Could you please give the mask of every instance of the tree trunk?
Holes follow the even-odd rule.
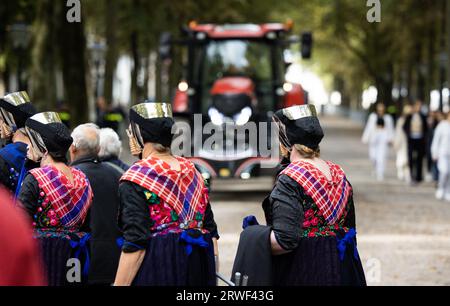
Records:
[[[412,102],[413,81],[413,64],[412,62],[408,62],[406,70],[406,82],[407,96],[408,102]]]
[[[181,47],[176,47],[173,53],[173,57],[170,64],[169,69],[169,78],[166,91],[167,90],[165,99],[167,102],[171,102],[174,96],[177,87],[179,83],[183,77],[183,70],[182,51]]]
[[[106,33],[105,32],[107,48],[105,63],[104,90],[103,90],[105,99],[108,104],[112,103],[113,97],[113,87],[114,75],[118,59],[117,42],[117,1],[111,1],[105,0],[106,16],[105,15]]]
[[[447,33],[446,32],[447,28],[446,19],[449,17],[444,14],[447,10],[447,6],[450,5],[445,1],[441,1],[441,9],[440,36],[440,45],[439,49],[440,53],[439,58],[439,78],[440,100],[439,109],[441,112],[444,111],[444,100],[445,100],[443,91],[446,86],[446,77],[447,69],[445,61],[448,61],[448,53],[446,54],[447,41],[446,38]]]
[[[427,68],[423,65],[422,54],[423,54],[422,50],[422,46],[420,42],[418,42],[416,48],[416,64],[415,62],[416,70],[416,76],[417,74],[416,83],[416,90],[415,99],[418,99],[424,101],[426,96],[425,91],[425,76]]]
[[[425,94],[430,92],[435,88],[436,82],[435,84],[436,60],[435,62],[436,54],[436,48],[437,32],[437,28],[436,19],[432,19],[431,16],[427,16],[430,20],[430,24],[428,30],[427,41],[428,39],[427,62],[427,77],[425,81]],[[434,14],[435,10],[433,1],[429,1],[429,8],[430,12],[427,14]],[[424,98],[425,104],[429,105],[430,101],[430,96],[428,93]]]
[[[5,92],[8,92],[9,90],[9,80],[10,74],[9,67],[6,63],[5,68],[5,69],[2,74],[2,75],[4,86]]]
[[[133,32],[130,37],[131,41],[131,50],[133,61],[133,68],[131,74],[131,105],[136,104],[142,102],[141,100],[140,102],[138,83],[138,78],[140,66],[140,60],[138,46],[138,35],[137,31],[133,31]]]
[[[381,71],[385,71],[385,75],[381,76],[377,76],[375,79],[375,83],[378,91],[378,102],[382,102],[387,106],[391,106],[393,103],[392,95],[393,83],[393,66],[394,65],[390,64],[389,65],[386,69]]]
[[[148,86],[150,74],[150,59],[149,55],[146,55],[143,59],[143,75],[144,73],[143,82],[144,82],[142,88],[142,95],[144,99],[148,99],[149,95],[149,88]]]
[[[55,46],[59,46],[56,36],[56,26],[58,19],[57,8],[52,0],[38,1],[37,8],[36,21],[33,27],[33,31],[35,34],[35,43],[32,52],[32,62],[31,79],[33,80],[32,101],[40,109],[48,110],[56,108],[57,101],[56,86],[56,76],[55,72],[58,63],[57,58],[58,54]]]
[[[155,99],[158,101],[162,101],[162,65],[162,61],[158,54],[157,56],[155,74]]]
[[[446,32],[447,40],[446,38],[447,43],[446,46],[447,54],[450,55],[450,4],[450,0],[445,0],[446,2],[446,13],[444,16],[446,20]],[[447,86],[450,86],[450,56],[447,59]]]
[[[59,3],[58,33],[58,41],[65,43],[60,43],[59,55],[61,62],[64,84],[65,99],[71,106],[71,112],[72,124],[77,125],[88,121],[89,115],[88,99],[86,77],[87,66],[86,57],[86,42],[84,28],[84,23],[68,23],[66,19],[66,14],[65,3]]]

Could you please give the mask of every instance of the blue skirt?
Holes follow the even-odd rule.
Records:
[[[204,240],[209,247],[203,247],[196,245],[189,246],[181,239],[181,234],[177,233],[169,233],[169,234],[153,237],[149,241],[144,259],[140,268],[133,282],[133,286],[197,286],[215,286],[216,282],[214,252],[212,240],[209,234],[203,235]]]
[[[342,259],[338,250],[336,237],[318,237],[316,238],[301,238],[298,248],[288,254],[274,257],[273,263],[274,285],[277,286],[366,286],[365,276],[359,255],[355,253],[353,247],[347,247]]]
[[[68,270],[66,266],[68,261],[71,257],[72,253],[72,249],[70,245],[70,241],[65,239],[57,238],[38,238],[39,242],[46,275],[47,282],[49,286],[64,286],[68,285],[67,279],[66,275]]]

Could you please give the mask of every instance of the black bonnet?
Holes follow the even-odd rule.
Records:
[[[54,157],[64,158],[73,142],[70,131],[60,120],[56,113],[41,113],[29,118],[26,122],[26,127],[37,133],[41,137],[47,151]],[[45,114],[51,114],[53,117],[45,116]]]
[[[295,106],[277,111],[274,116],[274,120],[280,122],[280,141],[285,147],[289,148],[296,144],[303,145],[311,149],[316,150],[324,137],[324,133],[320,124],[315,107],[312,105],[304,105],[300,106]]]
[[[130,110],[130,121],[139,127],[141,136],[144,143],[148,142],[161,144],[166,147],[170,147],[173,138],[172,129],[174,122],[172,115],[172,109],[170,104],[164,103],[156,103],[148,102],[133,106]]]
[[[18,92],[9,94],[1,99],[0,100],[0,107],[10,113],[13,117],[17,128],[19,129],[25,127],[26,120],[37,113],[36,109],[30,101],[29,97],[27,93],[23,91],[24,92]]]

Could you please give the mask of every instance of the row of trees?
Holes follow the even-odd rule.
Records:
[[[161,31],[170,31],[177,35],[181,26],[192,20],[220,22],[265,22],[271,13],[269,1],[263,0],[239,0],[215,1],[213,6],[209,0],[184,0],[170,1],[148,0],[81,0],[82,14],[81,23],[69,23],[66,18],[68,9],[66,0],[3,0],[0,6],[0,77],[8,92],[11,77],[20,69],[23,82],[18,82],[21,88],[29,90],[35,103],[46,109],[55,109],[59,107],[69,106],[75,123],[87,120],[87,116],[95,91],[92,87],[91,72],[95,63],[90,58],[88,40],[105,41],[107,47],[105,56],[103,94],[108,102],[112,101],[114,73],[119,57],[125,54],[130,56],[133,60],[131,95],[132,101],[139,101],[145,98],[148,91],[149,66],[150,55],[156,53]],[[17,23],[22,23],[30,25],[31,36],[26,48],[20,51],[12,45],[10,26]],[[163,96],[160,81],[156,85],[157,98]],[[23,60],[23,68],[18,65],[18,60]],[[59,79],[63,79],[63,84],[58,84]]]
[[[301,26],[309,26],[315,35],[317,45],[314,64],[320,64],[320,69],[332,77],[331,86],[343,93],[345,103],[353,103],[355,107],[360,104],[362,90],[370,85],[375,85],[379,93],[378,99],[389,105],[398,102],[419,99],[429,102],[431,89],[440,89],[450,78],[450,62],[448,58],[450,37],[450,0],[407,0],[403,1],[387,0],[381,1],[381,23],[371,23],[367,22],[367,13],[370,7],[366,7],[365,1],[339,0],[318,0],[314,1],[304,1],[301,9],[292,11]],[[393,88],[399,93],[399,97],[392,97]],[[290,6],[297,1],[291,1]]]
[[[359,106],[362,90],[372,84],[377,87],[380,99],[389,104],[393,103],[392,89],[401,88],[405,99],[421,98],[428,101],[430,89],[441,87],[445,80],[450,79],[444,72],[450,73],[449,62],[443,55],[448,54],[450,7],[449,0],[382,0],[381,23],[369,23],[366,18],[367,9],[365,1],[343,0],[316,0],[312,1],[290,0],[277,1],[273,0],[184,0],[167,1],[153,0],[82,0],[82,23],[68,23],[66,17],[68,8],[64,0],[2,0],[0,6],[0,77],[7,90],[11,79],[21,71],[17,82],[32,93],[33,100],[43,108],[53,108],[61,107],[57,100],[65,101],[70,107],[74,122],[87,121],[89,100],[95,99],[90,77],[94,64],[88,50],[88,40],[103,40],[106,45],[103,93],[107,101],[112,101],[114,72],[120,55],[128,54],[133,60],[131,95],[133,101],[144,99],[149,90],[147,81],[152,73],[160,77],[161,63],[157,60],[156,71],[150,71],[151,54],[157,54],[159,38],[162,31],[169,31],[178,35],[180,27],[191,21],[223,23],[286,21],[289,17],[295,21],[297,34],[304,30],[311,30],[314,34],[316,44],[311,65],[329,80],[329,87],[342,93],[344,102],[355,107]],[[11,39],[11,24],[24,23],[30,25],[30,38],[25,49],[15,46]],[[167,98],[168,93],[163,91],[162,78],[157,78],[155,89],[157,98]]]

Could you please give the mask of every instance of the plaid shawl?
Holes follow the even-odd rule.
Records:
[[[79,170],[71,168],[74,181],[73,185],[67,177],[55,168],[50,166],[34,169],[30,172],[38,182],[40,189],[44,192],[46,197],[50,202],[60,220],[62,225],[66,228],[72,228],[81,226],[84,222],[93,198],[92,190],[89,182],[86,176]]]
[[[327,162],[330,168],[332,180],[328,181],[325,175],[318,169],[311,164],[306,162],[293,162],[279,175],[287,175],[301,185],[307,195],[312,198],[327,222],[332,225],[336,223],[344,213],[352,189],[346,178],[344,171],[337,165],[330,162]]]
[[[158,159],[150,158],[138,161],[122,176],[121,181],[127,181],[132,182],[154,193],[174,209],[179,216],[184,220],[193,220],[196,213],[207,204],[205,200],[205,188],[203,178],[191,162],[186,159],[180,157],[176,157],[180,164],[181,171],[172,170],[168,164]]]

